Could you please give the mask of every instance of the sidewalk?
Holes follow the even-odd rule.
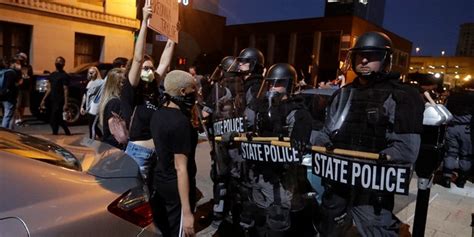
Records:
[[[474,184],[469,182],[468,181],[463,189],[457,187],[453,184],[450,190],[439,185],[432,185],[430,196],[430,201],[426,226],[425,236],[430,237],[459,236],[467,237],[472,236],[473,233],[471,225],[471,213],[474,213]],[[410,187],[410,196],[416,198],[413,201],[396,214],[399,219],[411,226],[410,232],[413,228],[413,222],[416,203],[417,183],[416,178],[413,178]]]

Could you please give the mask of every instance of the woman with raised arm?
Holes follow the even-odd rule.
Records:
[[[155,68],[153,60],[148,56],[144,56],[147,27],[147,22],[151,15],[151,6],[147,3],[143,9],[143,19],[138,37],[136,42],[134,55],[128,77],[122,89],[121,98],[121,105],[122,113],[130,128],[129,135],[129,142],[126,148],[126,153],[134,159],[140,167],[141,174],[146,178],[148,173],[151,160],[155,152],[150,129],[151,116],[156,109],[159,103],[160,95],[159,87],[161,78],[170,64],[174,47],[174,43],[169,39],[162,54],[159,65]]]

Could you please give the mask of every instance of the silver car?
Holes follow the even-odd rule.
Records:
[[[9,130],[0,128],[0,236],[146,236],[156,236],[159,232],[152,222],[152,215],[148,200],[148,194],[140,175],[138,167],[134,161],[122,152],[105,144],[93,140],[69,137],[45,140]]]

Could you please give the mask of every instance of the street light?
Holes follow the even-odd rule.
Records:
[[[443,51],[445,50],[441,51],[441,55],[444,56],[445,55],[445,51]]]
[[[417,46],[416,49],[415,48],[416,51],[417,56],[418,55],[420,50],[419,46],[418,48]]]

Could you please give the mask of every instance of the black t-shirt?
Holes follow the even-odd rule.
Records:
[[[19,85],[19,89],[23,91],[30,91],[31,87],[31,78],[33,74],[32,68],[31,65],[21,66],[21,74],[20,72],[21,77],[23,80],[22,84]]]
[[[152,116],[158,105],[158,87],[154,88],[156,95],[155,100],[150,100],[145,97],[142,92],[143,88],[143,84],[140,83],[137,87],[133,87],[128,80],[126,80],[122,89],[121,94],[121,110],[125,120],[127,121],[127,124],[130,128],[129,136],[131,141],[147,140],[152,138],[150,130],[150,121]]]
[[[6,94],[0,98],[1,101],[7,101],[11,103],[16,104],[17,99],[18,89],[15,83],[18,81],[18,75],[14,70],[8,69],[0,69],[0,71],[4,71],[4,78],[6,89]]]
[[[50,86],[51,86],[50,90],[51,90],[50,94],[51,98],[50,98],[53,103],[64,103],[64,86],[69,86],[70,82],[70,76],[64,71],[54,71],[49,77]]]
[[[122,147],[117,141],[111,133],[109,128],[108,121],[112,116],[112,112],[116,112],[115,113],[120,115],[121,113],[120,99],[116,98],[112,98],[114,99],[109,100],[106,105],[104,109],[103,122],[102,120],[103,126],[103,134],[102,141],[107,143],[118,148],[122,148]]]
[[[179,109],[164,107],[154,112],[151,123],[151,131],[158,158],[157,163],[154,169],[154,183],[158,184],[161,182],[176,182],[177,178],[174,162],[174,154],[184,154],[188,157],[187,169],[191,187],[195,186],[196,167],[195,158],[195,151],[198,139],[197,132],[192,126],[189,118],[184,115]]]

